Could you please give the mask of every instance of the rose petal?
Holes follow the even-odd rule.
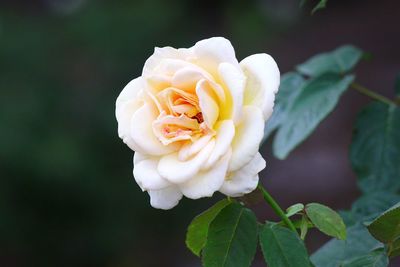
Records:
[[[165,179],[161,177],[157,171],[157,167],[159,159],[154,157],[147,157],[139,153],[135,153],[134,158],[134,166],[133,173],[135,180],[140,187],[143,191],[152,190],[159,190],[172,185]]]
[[[260,109],[254,106],[243,106],[243,117],[241,123],[236,127],[236,131],[235,136],[232,143],[232,152],[233,152],[229,168],[229,171],[235,171],[241,168],[249,162],[254,156],[258,152],[260,143],[263,137],[264,127],[264,122],[263,115]]]
[[[189,159],[191,157],[196,154],[202,149],[206,146],[212,137],[212,135],[204,135],[197,140],[192,143],[193,142],[188,142],[184,145],[181,148],[178,153],[178,159],[181,161],[185,161]]]
[[[167,155],[163,156],[160,160],[158,166],[158,171],[161,176],[173,183],[182,183],[190,179],[199,172],[201,167],[208,158],[213,149],[215,144],[215,140],[213,138],[200,152],[190,159],[186,161],[180,161],[179,158],[178,153],[174,153]]]
[[[234,65],[238,65],[238,62],[236,58],[234,49],[230,41],[222,37],[215,37],[207,39],[198,42],[191,48],[195,57],[194,62],[198,65],[210,72],[214,77],[218,77],[218,67],[220,63],[225,62],[230,63]]]
[[[259,179],[258,173],[265,168],[266,164],[260,153],[257,153],[254,157],[249,163],[239,170],[235,172],[228,174],[227,178],[219,191],[224,194],[228,196],[234,197],[238,197],[251,192],[257,187]]]
[[[172,78],[172,86],[180,89],[190,91],[194,93],[197,82],[202,79],[213,80],[213,77],[208,74],[207,72],[200,68],[196,66],[197,67],[186,67],[181,69],[176,72]]]
[[[116,109],[115,113],[118,124],[118,135],[131,149],[136,151],[141,149],[132,139],[130,135],[130,122],[133,115],[143,104],[143,102],[140,98],[139,95],[145,86],[144,85],[143,79],[140,77],[129,82],[121,92],[116,101]]]
[[[176,206],[179,202],[179,201],[182,197],[182,194],[180,190],[177,186],[173,185],[159,190],[149,190],[148,193],[150,197],[150,202],[151,206],[155,208],[167,210],[172,208]]]
[[[214,124],[218,118],[219,114],[219,107],[215,99],[215,96],[208,82],[206,82],[208,81],[203,79],[198,82],[196,88],[196,93],[199,99],[199,104],[204,120],[206,124],[209,128],[213,128]]]
[[[241,109],[243,105],[243,96],[246,82],[246,78],[241,70],[231,64],[227,63],[221,63],[218,68],[218,71],[222,80],[225,85],[225,88],[229,91],[225,94],[230,97],[228,97],[227,104],[221,108],[221,119],[231,119],[231,117],[236,124],[239,121],[241,113]]]
[[[188,49],[182,48],[178,49],[171,47],[161,47],[163,48],[156,47],[153,54],[147,59],[144,65],[142,75],[147,77],[150,76],[154,75],[154,72],[156,68],[160,63],[162,61],[165,59],[173,59],[186,60],[189,56],[190,58],[191,51]]]
[[[212,197],[213,193],[219,190],[223,183],[225,178],[228,165],[231,154],[231,151],[228,151],[219,161],[215,166],[208,171],[202,171],[197,174],[186,182],[179,185],[182,192],[186,197],[193,199],[197,199],[203,197]]]
[[[152,93],[156,93],[160,91],[165,88],[167,88],[171,86],[171,79],[173,79],[169,76],[161,74],[153,74],[155,75],[147,76],[146,79],[148,86],[147,85],[148,90],[152,92]]]
[[[225,155],[230,148],[231,147],[231,143],[235,134],[235,128],[234,124],[232,120],[226,120],[224,121],[218,122],[218,124],[216,128],[217,133],[216,134],[216,143],[213,151],[207,161],[203,167],[204,171],[205,170],[209,168],[215,164],[223,155]]]
[[[132,117],[131,122],[131,136],[133,141],[137,144],[139,144],[142,149],[141,153],[157,156],[163,155],[177,150],[178,146],[175,144],[171,144],[167,146],[163,145],[156,137],[153,132],[152,123],[157,117],[157,109],[152,105],[146,102],[141,108],[136,111]]]
[[[266,121],[271,115],[274,104],[275,95],[278,90],[280,82],[280,73],[277,64],[271,56],[267,54],[256,54],[243,59],[240,63],[240,65],[247,78],[247,82],[244,97],[244,105],[255,105],[261,108],[263,112]]]

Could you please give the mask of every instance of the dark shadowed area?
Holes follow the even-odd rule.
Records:
[[[154,46],[190,47],[198,40],[213,36],[224,36],[233,42],[239,60],[251,54],[265,51],[274,57],[282,73],[290,71],[297,64],[320,52],[331,50],[343,44],[353,44],[370,53],[372,58],[363,61],[356,69],[357,81],[387,96],[392,94],[395,76],[400,72],[400,1],[330,0],[326,9],[310,15],[311,5],[301,9],[297,0],[219,1],[149,0],[143,1],[39,0],[0,1],[0,266],[14,267],[37,266],[113,267],[200,266],[200,261],[184,247],[185,230],[191,219],[222,196],[196,201],[185,199],[173,210],[163,211],[151,208],[147,194],[140,191],[132,176],[132,153],[118,137],[114,112],[116,96],[130,80],[140,75],[144,62],[152,53]],[[337,209],[348,209],[359,194],[348,157],[352,126],[360,108],[371,100],[350,89],[343,97],[338,107],[299,148],[283,161],[273,158],[269,140],[262,146],[261,151],[267,161],[267,167],[261,174],[263,183],[284,207],[299,202],[320,202]],[[311,233],[308,246],[312,252],[329,239],[317,233]],[[277,218],[265,204],[257,204],[256,209],[259,220]],[[260,253],[253,266],[265,266]]]

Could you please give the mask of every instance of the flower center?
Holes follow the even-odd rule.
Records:
[[[199,112],[194,116],[192,118],[197,120],[199,124],[200,123],[203,123],[204,121],[203,115],[202,112]]]

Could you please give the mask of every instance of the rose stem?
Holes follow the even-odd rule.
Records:
[[[297,233],[296,229],[291,221],[273,198],[259,182],[258,187],[258,188],[262,193],[265,200],[271,207],[280,218],[281,216],[281,218],[290,229]]]
[[[396,103],[388,98],[372,91],[361,85],[356,83],[352,83],[350,87],[356,90],[360,93],[365,95],[371,98],[379,101],[386,104],[391,105],[396,105]]]

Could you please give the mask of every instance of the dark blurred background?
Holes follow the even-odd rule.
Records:
[[[127,82],[140,75],[144,61],[151,55],[154,46],[190,47],[198,40],[213,36],[225,36],[231,40],[240,59],[257,52],[272,53],[283,74],[316,53],[333,49],[342,44],[351,43],[371,53],[372,59],[361,63],[356,72],[359,82],[387,96],[392,96],[395,75],[400,71],[400,1],[345,0],[329,0],[328,8],[310,16],[313,1],[301,10],[297,0],[208,1],[160,0],[129,1],[61,0],[15,0],[0,2],[0,266],[20,267],[31,266],[97,266],[101,267],[200,266],[200,261],[184,247],[185,230],[193,217],[215,202],[218,197],[196,201],[184,199],[175,209],[166,212],[151,208],[147,194],[141,192],[132,175],[132,153],[117,136],[117,126],[114,114],[115,99]],[[262,173],[263,182],[284,207],[297,202],[321,202],[338,209],[347,209],[359,194],[356,185],[356,179],[349,165],[347,148],[351,139],[351,128],[358,110],[370,100],[350,90],[344,96],[338,107],[310,138],[285,161],[273,159],[269,141],[261,149],[267,160],[267,168]],[[255,206],[259,220],[276,218],[267,206],[260,204]],[[328,239],[312,232],[308,244],[311,252]],[[258,254],[254,266],[266,266]]]

